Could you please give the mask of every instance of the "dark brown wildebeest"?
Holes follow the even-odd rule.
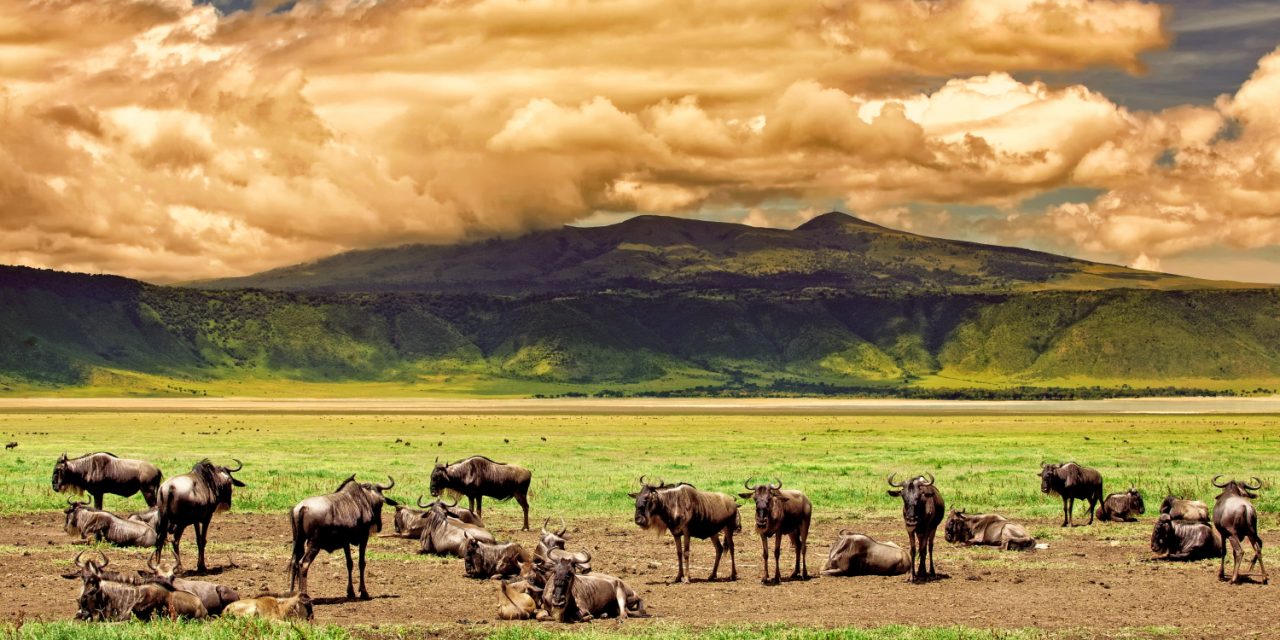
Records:
[[[304,499],[291,510],[290,517],[293,544],[290,567],[290,591],[296,584],[298,593],[308,594],[307,581],[310,566],[320,551],[333,552],[339,549],[344,550],[348,579],[346,598],[353,599],[357,596],[353,587],[353,565],[351,547],[356,546],[359,552],[359,597],[366,600],[370,598],[365,585],[366,549],[369,535],[382,530],[381,512],[383,504],[398,504],[394,500],[382,494],[395,486],[395,480],[388,475],[389,484],[367,483],[356,482],[354,474],[348,478],[331,494]]]
[[[172,585],[174,589],[194,594],[198,598],[209,615],[219,615],[227,605],[240,599],[239,594],[232,588],[206,581],[191,580],[175,577],[171,569],[164,569],[156,563],[156,559],[153,554],[148,560],[147,565],[149,572],[138,571],[140,576]]]
[[[507,577],[520,575],[522,564],[531,560],[530,555],[517,543],[493,544],[482,542],[474,538],[468,538],[464,546],[463,555],[465,575],[472,578],[488,579],[495,577]]]
[[[1042,468],[1038,475],[1042,479],[1041,493],[1059,495],[1063,502],[1064,519],[1061,526],[1065,527],[1070,526],[1076,499],[1088,500],[1089,504],[1089,524],[1093,523],[1095,505],[1103,499],[1103,480],[1101,474],[1093,469],[1081,466],[1073,461],[1062,464],[1042,463]]]
[[[473,538],[486,543],[495,544],[496,540],[491,533],[482,527],[464,522],[449,515],[449,506],[437,501],[425,515],[422,534],[420,552],[430,554],[462,557],[465,552],[467,541]]]
[[[1214,526],[1224,541],[1221,557],[1219,579],[1226,580],[1225,572],[1226,542],[1230,542],[1234,559],[1234,567],[1231,582],[1238,583],[1240,579],[1240,565],[1242,557],[1242,541],[1248,539],[1255,553],[1248,570],[1251,573],[1255,564],[1261,568],[1264,585],[1269,581],[1262,557],[1262,541],[1257,532],[1257,512],[1250,499],[1256,499],[1257,495],[1253,492],[1261,488],[1262,482],[1254,476],[1251,483],[1238,482],[1234,480],[1221,484],[1217,481],[1223,476],[1219,475],[1212,480],[1212,484],[1223,490],[1216,498],[1213,514]]]
[[[89,508],[86,503],[75,502],[65,511],[66,515],[65,527],[69,533],[77,529],[82,539],[92,536],[97,540],[105,540],[114,546],[127,547],[149,547],[155,545],[157,534],[151,526],[141,522],[122,518],[109,512]]]
[[[11,450],[15,449],[19,446],[18,442],[14,441],[9,441],[11,442],[6,443],[5,448],[7,450]]]
[[[141,492],[148,506],[155,506],[162,475],[158,468],[146,461],[120,458],[108,452],[97,452],[70,459],[63,453],[56,462],[52,476],[53,491],[78,494],[88,493],[93,499],[94,508],[102,509],[104,493],[127,497]]]
[[[313,601],[306,593],[294,593],[282,596],[276,595],[261,595],[255,598],[239,600],[228,605],[223,612],[223,616],[240,617],[259,617],[272,620],[284,620],[288,619],[309,620],[313,619]]]
[[[158,510],[156,556],[158,561],[168,535],[173,534],[172,548],[175,561],[174,573],[179,575],[183,571],[180,554],[180,540],[186,528],[191,525],[195,529],[198,551],[197,571],[206,572],[205,551],[208,528],[214,514],[231,508],[233,487],[245,487],[244,483],[232,476],[244,466],[236,459],[237,467],[233,469],[213,464],[210,460],[205,459],[195,464],[190,473],[173,477],[161,484],[158,494],[157,506]]]
[[[812,513],[811,501],[802,492],[795,490],[782,490],[782,481],[775,479],[775,484],[751,485],[749,477],[743,486],[750,491],[739,493],[740,498],[754,500],[756,530],[762,542],[763,567],[762,584],[780,584],[780,548],[783,534],[789,537],[796,555],[794,569],[789,579],[808,579],[807,562],[807,539]],[[774,538],[774,577],[769,579],[769,556],[768,549],[770,536]]]
[[[1022,525],[1016,524],[997,514],[979,514],[967,515],[962,509],[952,511],[945,528],[945,538],[948,543],[971,545],[999,546],[1003,550],[1027,550],[1035,547],[1035,541]]]
[[[1221,537],[1213,527],[1205,523],[1174,520],[1169,514],[1161,514],[1155,523],[1151,539],[1151,548],[1157,559],[1180,560],[1197,560],[1223,556],[1223,542]]]
[[[907,550],[892,542],[881,543],[866,535],[846,532],[842,530],[830,549],[827,561],[821,573],[828,576],[857,576],[861,575],[894,576],[908,573],[912,566],[911,558]]]
[[[1126,492],[1108,494],[1096,510],[1096,518],[1101,521],[1126,522],[1133,522],[1137,520],[1137,516],[1145,513],[1145,505],[1139,491],[1131,486]]]
[[[188,592],[176,590],[172,584],[104,570],[109,564],[109,560],[104,553],[102,565],[91,559],[81,565],[80,558],[83,551],[73,560],[78,570],[61,576],[67,579],[81,579],[82,587],[78,602],[77,620],[126,621],[132,617],[147,621],[157,614],[173,617],[204,618],[207,612],[198,598]]]
[[[498,586],[498,611],[497,618],[501,620],[524,620],[533,618],[537,609],[536,601],[530,594],[527,585],[522,581],[513,583],[503,579]],[[538,590],[539,598],[542,592]]]
[[[1210,523],[1210,511],[1204,502],[1196,500],[1186,499],[1170,494],[1165,497],[1160,506],[1159,513],[1170,515],[1173,520]]]
[[[484,496],[500,500],[515,499],[522,509],[524,518],[523,530],[529,530],[527,494],[531,480],[531,472],[520,466],[496,462],[484,456],[472,456],[451,464],[440,463],[437,459],[430,478],[430,494],[437,497],[447,490],[468,497],[469,509],[482,518],[482,503]]]
[[[629,617],[649,617],[642,601],[634,591],[621,580],[613,576],[595,573],[587,575],[578,574],[575,570],[576,563],[574,559],[560,554],[555,554],[558,558],[551,569],[547,584],[543,591],[543,606],[551,620],[564,623],[581,622],[600,617],[612,617],[623,620]]]
[[[710,538],[715,549],[716,557],[708,580],[715,580],[723,553],[727,549],[730,556],[731,568],[730,580],[737,580],[735,550],[733,534],[740,530],[739,505],[727,494],[702,491],[687,483],[668,485],[660,480],[658,485],[647,484],[640,476],[641,491],[628,494],[635,499],[634,523],[641,528],[658,532],[669,531],[675,540],[678,563],[678,570],[675,582],[689,582],[687,568],[691,538],[705,539]],[[719,540],[722,532],[725,537],[724,544]]]
[[[915,583],[936,575],[933,559],[933,551],[937,527],[941,524],[945,511],[945,504],[942,495],[934,484],[933,475],[915,477],[908,481],[901,483],[894,483],[895,474],[891,474],[887,479],[888,484],[893,488],[886,493],[893,497],[900,497],[903,502],[903,515],[910,542],[911,570],[909,581]],[[926,573],[926,557],[928,561]],[[916,562],[919,557],[917,569]]]

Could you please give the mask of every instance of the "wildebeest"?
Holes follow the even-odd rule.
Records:
[[[344,551],[348,576],[347,597],[354,599],[356,595],[352,583],[352,546],[359,547],[360,599],[370,599],[365,583],[365,554],[369,535],[382,529],[381,511],[384,503],[396,505],[396,501],[382,494],[395,486],[395,480],[389,477],[389,485],[356,482],[354,474],[342,482],[334,493],[304,499],[291,510],[290,517],[293,545],[290,567],[290,590],[294,588],[296,582],[299,593],[308,593],[307,578],[310,566],[320,551],[333,552],[340,548]]]
[[[1089,504],[1089,524],[1093,523],[1095,505],[1102,500],[1103,490],[1103,480],[1101,474],[1096,470],[1082,466],[1074,462],[1055,464],[1042,462],[1042,467],[1039,475],[1042,481],[1041,486],[1042,493],[1059,495],[1063,502],[1064,519],[1061,526],[1070,526],[1076,499],[1088,500]]]
[[[472,456],[451,464],[440,463],[437,458],[430,479],[430,494],[437,497],[447,490],[468,497],[469,509],[482,518],[482,503],[484,496],[500,500],[506,500],[514,497],[523,510],[523,530],[529,530],[528,505],[527,496],[532,472],[520,466],[496,462],[484,456]]]
[[[131,512],[126,517],[126,519],[144,523],[153,529],[157,526],[159,519],[158,508],[152,507],[146,510]]]
[[[668,485],[660,480],[658,485],[647,484],[640,476],[641,491],[628,494],[635,499],[634,523],[641,528],[658,532],[669,531],[675,540],[679,568],[674,582],[690,582],[687,572],[690,538],[706,539],[710,538],[715,549],[716,557],[708,580],[715,580],[723,553],[726,549],[730,555],[731,569],[729,580],[737,580],[735,552],[733,534],[740,529],[739,506],[731,496],[721,493],[701,491],[686,483]],[[725,537],[724,544],[719,540],[722,532]]]
[[[127,497],[141,492],[148,506],[156,505],[157,492],[162,480],[162,475],[158,468],[146,461],[121,458],[106,452],[97,452],[69,459],[64,452],[58,459],[53,470],[51,485],[54,491],[79,494],[88,493],[93,499],[94,508],[102,509],[104,493]]]
[[[498,611],[497,618],[501,620],[526,620],[534,617],[537,607],[535,599],[528,593],[527,589],[522,589],[523,583],[511,583],[504,579],[499,583],[497,591],[498,605]]]
[[[790,578],[794,580],[798,578],[808,579],[807,562],[807,539],[812,513],[811,501],[802,492],[795,490],[782,490],[782,481],[775,479],[775,484],[750,485],[750,477],[743,486],[749,490],[738,495],[743,498],[753,500],[755,504],[755,520],[756,530],[762,541],[763,569],[762,583],[769,584],[769,538],[774,537],[774,575],[771,583],[780,583],[780,551],[782,536],[789,537],[796,555],[794,568]]]
[[[909,580],[914,583],[923,580],[925,576],[936,576],[933,559],[933,551],[937,527],[942,521],[945,511],[945,505],[942,495],[934,484],[933,475],[915,477],[908,481],[901,483],[894,483],[895,474],[891,474],[887,479],[888,484],[893,488],[886,493],[893,497],[900,497],[903,502],[903,515],[909,538],[911,563]],[[926,573],[926,557],[928,561]],[[919,557],[917,569],[916,562]]]
[[[1165,497],[1159,508],[1160,513],[1170,515],[1173,520],[1194,521],[1210,523],[1210,511],[1204,502],[1196,500],[1186,499],[1170,494]]]
[[[284,620],[288,619],[311,620],[313,616],[313,603],[310,597],[305,593],[293,593],[286,595],[260,595],[254,598],[242,599],[227,605],[223,612],[223,616],[242,617],[259,617],[274,620]]]
[[[147,565],[149,572],[140,571],[138,575],[171,584],[175,589],[193,594],[198,598],[209,615],[219,615],[227,605],[240,599],[239,595],[233,588],[211,582],[185,579],[174,576],[172,569],[167,570],[157,564],[155,556],[151,555],[148,560]]]
[[[1226,541],[1230,542],[1234,560],[1234,567],[1231,582],[1238,583],[1240,578],[1240,564],[1242,557],[1242,541],[1248,539],[1255,553],[1248,570],[1251,573],[1255,564],[1261,567],[1264,585],[1269,581],[1262,558],[1262,541],[1257,532],[1257,512],[1251,500],[1258,496],[1253,492],[1261,488],[1262,484],[1258,478],[1252,478],[1252,483],[1245,483],[1232,480],[1223,484],[1219,484],[1220,475],[1214,477],[1211,484],[1223,490],[1216,498],[1213,514],[1214,526],[1224,541],[1221,557],[1219,579],[1226,580],[1225,573]]]
[[[907,550],[892,542],[881,543],[866,535],[846,532],[842,530],[830,549],[827,561],[821,573],[828,576],[849,576],[866,575],[889,576],[901,575],[910,572],[912,565],[912,560]]]
[[[18,442],[14,441],[6,442],[5,449],[7,450],[11,450],[15,449],[19,446]]]
[[[198,598],[192,594],[174,589],[173,584],[105,571],[110,560],[102,553],[103,562],[99,565],[96,561],[79,562],[83,551],[73,560],[78,570],[61,576],[68,579],[81,579],[82,587],[78,602],[77,620],[126,621],[132,616],[146,621],[157,614],[175,617],[204,618],[207,612]]]
[[[1223,556],[1223,542],[1221,537],[1213,527],[1205,523],[1175,520],[1168,514],[1161,514],[1155,523],[1151,539],[1151,549],[1158,559],[1181,560],[1199,560]]]
[[[97,540],[105,540],[116,546],[127,547],[148,547],[155,544],[156,534],[152,527],[139,521],[125,519],[109,512],[88,507],[88,503],[68,500],[69,507],[64,510],[64,528],[69,534],[79,536],[82,540],[91,537]]]
[[[1145,506],[1140,492],[1131,486],[1126,492],[1108,494],[1097,508],[1095,513],[1098,520],[1102,521],[1125,522],[1133,522],[1137,520],[1137,516],[1145,513]]]
[[[180,540],[186,528],[191,525],[195,530],[198,549],[197,571],[206,572],[205,551],[209,523],[216,512],[230,510],[233,487],[245,487],[244,483],[232,476],[244,466],[238,459],[235,469],[214,464],[206,458],[195,464],[190,473],[173,477],[161,484],[158,494],[157,506],[158,510],[156,553],[157,559],[161,554],[168,535],[173,534],[172,548],[175,561],[174,573],[181,574]]]
[[[530,561],[530,555],[517,543],[489,544],[473,538],[468,538],[463,548],[464,572],[468,577],[487,579],[497,576],[506,577],[518,575],[521,571],[522,563]]]
[[[442,502],[438,499],[430,503],[423,504],[423,497],[419,496],[417,502],[420,509],[415,509],[402,505],[395,505],[395,513],[393,522],[395,534],[401,537],[419,539],[425,526],[425,516],[436,502]],[[483,527],[483,521],[471,511],[461,507],[445,505],[445,509],[449,515],[463,522]]]
[[[558,532],[549,530],[546,528],[550,518],[545,519],[540,531],[538,544],[535,550],[535,555],[545,558],[552,549],[565,549],[567,542],[566,536],[567,527],[561,519],[561,528]]]
[[[648,617],[642,601],[634,591],[620,579],[613,576],[595,573],[588,575],[582,575],[575,572],[575,559],[557,554],[558,559],[554,560],[546,586],[543,591],[543,607],[553,621],[565,623],[587,621],[599,617],[612,617],[625,620],[629,616]]]
[[[497,542],[491,533],[482,527],[464,522],[448,514],[448,506],[438,500],[424,516],[423,530],[420,540],[420,552],[439,555],[451,555],[460,557],[464,555],[467,541],[474,538],[482,542],[493,544]]]
[[[947,542],[969,545],[979,545],[998,546],[1003,550],[1023,550],[1035,548],[1035,541],[1022,525],[1016,524],[997,514],[968,514],[962,509],[952,511],[945,528],[945,538]]]

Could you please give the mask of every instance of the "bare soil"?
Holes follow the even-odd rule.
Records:
[[[819,627],[899,624],[993,628],[1033,627],[1081,637],[1104,637],[1156,627],[1177,627],[1180,637],[1280,637],[1280,588],[1255,583],[1233,586],[1217,580],[1217,562],[1179,563],[1151,561],[1147,542],[1152,518],[1133,524],[1104,524],[1061,530],[1052,522],[1028,522],[1029,530],[1047,533],[1049,548],[1026,553],[948,546],[939,530],[936,551],[939,579],[919,586],[906,583],[905,577],[820,577],[807,581],[787,582],[793,557],[787,542],[783,548],[783,584],[761,586],[760,541],[749,531],[737,535],[738,581],[705,582],[714,554],[709,542],[694,541],[694,583],[673,585],[675,554],[671,539],[639,531],[623,516],[615,520],[584,521],[570,524],[570,548],[591,551],[595,571],[619,576],[640,593],[654,619],[627,621],[627,626],[665,622],[698,626],[739,623],[783,623]],[[494,627],[496,603],[495,582],[464,578],[461,560],[416,555],[418,541],[384,536],[371,541],[367,581],[372,601],[346,601],[343,555],[322,555],[311,570],[310,592],[317,599],[316,622],[349,625],[401,624],[426,625],[433,635],[468,636]],[[66,619],[73,616],[80,584],[60,577],[81,545],[63,531],[61,512],[0,517],[0,582],[9,587],[0,603],[0,621]],[[288,526],[284,516],[231,514],[217,515],[210,530],[210,579],[233,587],[243,595],[287,590]],[[814,522],[808,558],[811,574],[819,574],[829,545],[842,527],[906,545],[901,523],[885,519],[851,522]],[[146,550],[110,549],[111,567],[126,570],[144,568]],[[489,524],[495,535],[533,547],[536,532],[513,531],[498,512]],[[194,536],[184,536],[184,561],[195,568]],[[1279,548],[1280,534],[1264,532],[1267,549]],[[593,623],[608,629],[617,621]],[[720,577],[729,573],[726,559]]]

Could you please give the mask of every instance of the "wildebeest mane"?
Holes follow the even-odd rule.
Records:
[[[474,456],[469,456],[447,466],[459,465],[469,460],[476,459],[481,459],[497,465],[507,465],[508,463],[496,461],[483,455],[472,455]]]
[[[82,495],[85,491],[84,485],[100,483],[108,478],[107,470],[112,461],[119,458],[113,454],[106,452],[94,452],[66,460],[65,464],[68,471],[62,478],[62,492]],[[100,458],[99,455],[106,455],[110,458]]]
[[[337,492],[328,496],[330,503],[331,513],[335,522],[348,523],[371,523],[374,517],[373,508],[361,485],[352,479],[348,479]]]
[[[1070,488],[1086,482],[1086,477],[1083,468],[1073,461],[1062,465],[1058,470],[1057,474],[1065,487]]]
[[[224,478],[219,477],[219,471],[210,459],[206,458],[195,464],[190,473],[195,479],[193,495],[200,502],[208,503],[212,501],[220,505],[230,505],[232,497],[232,484]]]

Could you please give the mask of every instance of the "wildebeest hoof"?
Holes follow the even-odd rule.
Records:
[[[371,596],[366,592],[362,592],[359,597],[360,600],[371,600]]]

